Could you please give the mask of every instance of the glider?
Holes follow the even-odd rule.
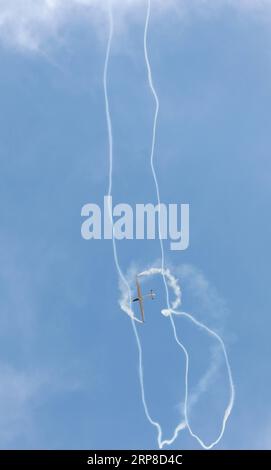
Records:
[[[142,294],[141,287],[137,276],[136,278],[137,296],[137,297],[133,299],[133,302],[139,302],[140,309],[141,313],[142,322],[146,321],[145,320],[144,305],[143,300],[145,297],[149,297],[153,300],[155,296],[155,293],[151,289],[149,293],[143,296]]]

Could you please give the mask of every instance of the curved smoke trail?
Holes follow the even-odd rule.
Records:
[[[161,252],[161,271],[166,291],[167,309],[162,312],[163,314],[167,313],[170,319],[175,339],[178,344],[184,353],[186,365],[185,370],[185,394],[184,413],[186,425],[192,437],[194,437],[204,449],[209,449],[216,445],[221,439],[224,433],[225,427],[233,406],[235,393],[231,369],[224,342],[220,336],[212,330],[197,320],[192,315],[181,312],[176,312],[175,309],[170,307],[168,286],[166,279],[165,260],[163,242],[161,235],[160,224],[159,222],[159,236]],[[174,320],[173,315],[176,314],[185,316],[198,326],[208,332],[208,334],[216,338],[219,342],[222,348],[226,363],[230,384],[231,394],[229,403],[225,411],[223,421],[221,432],[216,440],[209,445],[206,445],[200,437],[192,431],[188,417],[188,385],[189,363],[189,354],[185,347],[178,337]],[[155,149],[157,125],[159,110],[159,99],[153,82],[152,73],[148,51],[147,43],[151,9],[151,0],[147,0],[147,10],[144,34],[144,51],[145,59],[148,75],[149,86],[155,102],[155,112],[153,124],[153,128],[151,152],[150,160],[151,168],[156,189],[157,201],[160,208],[160,193],[158,181],[154,165],[154,153]],[[174,434],[177,437],[180,430],[183,429],[181,422],[180,425],[176,427]],[[163,446],[164,443],[159,442],[159,447]]]
[[[192,315],[181,312],[177,312],[170,307],[168,287],[167,285],[164,264],[165,266],[164,248],[159,225],[159,235],[161,251],[161,271],[163,278],[166,291],[167,307],[167,311],[173,331],[175,340],[184,353],[186,365],[185,370],[185,394],[184,413],[186,425],[190,433],[199,443],[204,449],[210,449],[216,445],[221,439],[224,433],[225,427],[233,406],[235,393],[230,364],[228,358],[224,342],[220,336],[209,328],[195,319]],[[224,355],[228,372],[231,390],[231,395],[229,404],[225,411],[221,433],[215,441],[208,445],[206,445],[200,437],[192,431],[188,417],[188,385],[189,363],[189,355],[185,347],[178,337],[174,320],[173,314],[183,315],[190,319],[195,324],[206,331],[218,340],[222,348]],[[155,184],[158,204],[160,208],[160,195],[159,186],[154,165],[154,155],[156,136],[157,124],[159,109],[159,99],[153,83],[152,72],[149,57],[147,43],[151,9],[151,0],[147,0],[147,11],[144,35],[144,50],[146,66],[147,66],[149,86],[155,102],[155,114],[154,118],[151,156],[150,160],[153,177]],[[183,429],[180,424],[175,430],[174,434],[177,438],[180,429]]]
[[[230,396],[228,404],[225,409],[220,433],[216,440],[210,444],[206,444],[196,433],[194,433],[189,422],[188,410],[189,370],[189,355],[187,350],[178,338],[174,321],[173,322],[174,328],[173,328],[175,340],[182,349],[184,353],[186,362],[185,373],[185,389],[184,412],[184,421],[181,421],[176,427],[173,433],[173,437],[170,439],[162,441],[162,433],[159,434],[158,439],[158,444],[160,448],[173,443],[176,439],[180,431],[187,428],[192,437],[195,438],[204,449],[210,449],[216,445],[221,439],[224,433],[226,424],[233,408],[235,392],[231,369],[224,342],[220,336],[214,331],[196,319],[190,314],[182,311],[178,311],[175,309],[181,306],[181,300],[182,292],[177,280],[167,267],[162,270],[161,268],[152,267],[138,274],[139,277],[146,277],[160,274],[165,279],[168,286],[172,289],[174,296],[172,303],[168,305],[166,309],[161,310],[161,314],[173,320],[173,315],[178,316],[183,316],[193,323],[199,328],[204,331],[210,336],[216,339],[222,350],[225,361],[230,387]],[[129,299],[127,295],[127,291],[122,289],[122,296],[120,300],[120,305],[123,311],[130,315],[134,314],[129,305]],[[135,277],[131,276],[131,283]]]
[[[110,205],[110,197],[112,193],[113,156],[113,140],[112,123],[109,103],[108,92],[108,68],[111,49],[113,36],[114,32],[114,25],[111,4],[110,0],[108,2],[109,28],[109,33],[107,45],[105,61],[104,65],[103,82],[105,105],[107,128],[108,133],[109,155],[109,175],[107,197],[108,204],[107,208],[112,231],[112,238],[114,258],[115,264],[117,268],[118,273],[121,280],[124,284],[129,294],[130,301],[131,303],[131,292],[130,287],[122,271],[119,263],[113,226],[113,222],[112,209]],[[133,320],[138,321],[137,317],[133,317]]]
[[[115,238],[114,235],[112,211],[110,205],[108,205],[109,216],[110,218],[112,230],[112,236],[114,259],[120,279],[125,288],[126,294],[128,298],[128,302],[133,330],[135,335],[139,356],[139,375],[141,391],[141,396],[144,409],[147,418],[150,423],[151,424],[156,427],[158,434],[158,440],[161,440],[162,430],[158,422],[154,421],[149,414],[145,396],[143,366],[143,357],[141,344],[135,322],[139,321],[133,314],[131,306],[132,299],[131,298],[131,291],[130,286],[123,273],[119,264]],[[109,33],[104,68],[103,81],[106,115],[109,145],[109,171],[108,196],[112,196],[112,184],[113,162],[113,139],[112,124],[108,94],[108,68],[113,36],[114,30],[114,24],[111,4],[110,0],[108,0],[109,29]]]
[[[175,310],[181,302],[181,291],[175,279],[171,274],[169,270],[164,268],[164,249],[161,234],[160,222],[159,225],[159,236],[161,252],[161,266],[160,273],[162,274],[166,293],[167,308],[161,312],[170,318],[175,340],[182,350],[185,356],[186,363],[185,374],[185,396],[184,411],[185,421],[178,424],[174,431],[172,439],[166,440],[162,440],[162,429],[159,423],[153,420],[150,415],[146,402],[144,386],[143,357],[141,344],[136,325],[137,318],[134,315],[132,309],[131,288],[121,269],[118,259],[116,244],[114,233],[112,211],[110,205],[108,205],[109,216],[111,222],[114,259],[121,283],[121,288],[123,295],[120,303],[122,308],[130,317],[138,348],[139,358],[139,375],[142,401],[145,413],[148,420],[156,429],[158,434],[158,442],[159,448],[173,443],[181,430],[187,427],[190,433],[200,444],[204,449],[210,449],[219,442],[223,435],[228,417],[230,416],[234,400],[234,388],[230,366],[224,343],[219,335],[195,319],[192,315],[181,312]],[[192,431],[188,417],[188,388],[189,356],[186,349],[179,339],[177,333],[173,315],[181,315],[185,316],[198,326],[206,331],[217,339],[222,347],[228,371],[231,389],[231,396],[229,404],[224,415],[222,429],[220,434],[216,441],[207,446],[200,437]],[[108,95],[108,67],[114,29],[113,17],[110,0],[108,0],[109,28],[109,34],[105,59],[103,80],[109,147],[109,173],[108,196],[112,196],[113,151],[113,138],[112,125]],[[148,75],[148,81],[155,103],[155,112],[153,126],[151,150],[150,162],[157,195],[158,204],[160,204],[160,195],[159,186],[154,165],[154,156],[156,139],[157,123],[159,111],[159,99],[153,83],[151,67],[148,54],[147,42],[151,8],[150,0],[148,0],[144,34],[144,52]],[[170,306],[168,284],[174,289],[179,289],[176,303]],[[150,271],[154,274],[153,270],[159,271],[158,267],[141,273],[141,276],[148,275]]]

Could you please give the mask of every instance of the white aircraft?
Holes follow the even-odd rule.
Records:
[[[140,309],[141,313],[142,321],[143,323],[145,320],[144,306],[143,299],[147,297],[151,298],[152,300],[155,298],[155,294],[152,289],[148,294],[142,295],[141,287],[137,276],[136,278],[137,296],[137,297],[133,299],[133,302],[139,302]]]

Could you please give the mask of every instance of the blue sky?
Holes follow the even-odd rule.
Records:
[[[5,449],[30,448],[96,449],[157,448],[156,430],[146,420],[141,400],[138,376],[138,352],[130,320],[119,308],[118,279],[110,241],[86,241],[81,238],[81,207],[88,202],[102,203],[108,184],[108,145],[102,79],[108,29],[106,10],[92,2],[90,10],[66,11],[61,1],[48,13],[43,2],[24,11],[24,17],[18,16],[20,2],[0,2],[0,100],[1,104],[0,123],[1,256],[0,275],[0,446]],[[217,448],[270,448],[271,434],[270,392],[270,313],[271,301],[269,284],[270,202],[270,139],[269,112],[271,101],[270,7],[267,2],[219,2],[219,8],[211,1],[203,7],[195,0],[192,6],[164,8],[154,2],[149,33],[149,50],[154,80],[160,101],[155,161],[163,203],[190,203],[190,248],[183,252],[171,252],[165,242],[166,262],[182,286],[182,308],[220,333],[226,342],[236,389],[235,404],[224,435]],[[143,50],[143,38],[146,4],[138,0],[125,10],[115,1],[116,33],[113,40],[108,79],[114,138],[113,202],[142,203],[157,202],[149,162],[154,106],[148,85]],[[162,280],[154,277],[145,284],[157,291],[157,299],[146,308],[147,322],[139,331],[143,349],[146,396],[151,415],[161,423],[167,438],[182,416],[184,359],[173,338],[168,320],[159,314],[165,303]],[[229,391],[223,360],[191,413],[192,426],[208,443],[217,437]],[[214,343],[182,319],[177,319],[177,329],[191,356],[190,394],[194,392],[212,357]],[[117,242],[119,260],[124,273],[133,265],[139,270],[158,262],[161,255],[158,241],[133,241]],[[171,448],[198,449],[198,444],[184,429]]]

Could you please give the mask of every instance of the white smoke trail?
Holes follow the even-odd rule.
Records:
[[[122,285],[126,287],[126,297],[129,300],[127,309],[128,313],[131,312],[131,321],[138,348],[139,358],[139,375],[141,391],[141,396],[144,409],[147,418],[151,425],[157,428],[158,440],[160,443],[162,432],[162,430],[159,424],[151,418],[146,402],[144,386],[144,378],[142,357],[142,349],[135,322],[139,321],[133,314],[131,307],[131,291],[130,286],[125,277],[121,269],[119,264],[114,233],[112,211],[110,206],[108,204],[108,208],[112,230],[112,238],[114,258],[115,263]],[[108,67],[114,30],[114,24],[111,4],[110,0],[108,0],[109,31],[109,32],[104,69],[103,80],[106,116],[109,144],[109,173],[108,196],[112,196],[112,185],[113,163],[113,140],[112,123],[109,104],[108,93]]]
[[[174,431],[172,439],[162,440],[162,429],[159,423],[153,420],[150,415],[147,405],[145,396],[142,348],[136,325],[137,318],[134,316],[131,305],[131,288],[121,269],[119,264],[113,225],[112,208],[108,205],[109,216],[111,221],[114,259],[121,283],[121,287],[122,297],[120,301],[121,308],[130,316],[138,348],[139,358],[139,375],[142,401],[145,413],[148,420],[156,429],[158,434],[158,444],[160,449],[165,445],[171,445],[176,439],[181,430],[187,427],[191,435],[206,449],[212,448],[216,444],[217,444],[223,435],[227,420],[230,415],[234,400],[234,388],[230,366],[224,343],[220,336],[210,329],[195,319],[192,315],[181,312],[177,312],[176,309],[181,303],[181,290],[176,280],[169,270],[164,268],[164,251],[160,225],[159,226],[159,236],[161,252],[161,268],[153,268],[140,274],[142,276],[156,274],[160,273],[163,278],[166,294],[167,304],[167,308],[162,311],[163,315],[168,316],[170,319],[176,342],[181,348],[185,356],[186,361],[185,380],[185,400],[184,409],[185,421],[178,424]],[[188,418],[188,386],[189,356],[187,350],[178,338],[174,321],[173,315],[182,315],[189,319],[195,324],[206,331],[218,340],[223,350],[228,371],[231,389],[231,396],[229,404],[226,409],[223,420],[222,430],[217,440],[207,446],[201,438],[192,431]],[[114,29],[114,24],[110,0],[108,2],[109,28],[109,34],[105,60],[103,80],[107,125],[109,144],[109,175],[108,196],[112,196],[113,153],[113,140],[112,125],[108,95],[108,67]],[[151,167],[156,189],[158,203],[160,204],[160,194],[158,182],[154,166],[154,155],[156,138],[157,122],[159,110],[159,99],[153,84],[152,73],[148,55],[147,40],[151,8],[150,0],[148,0],[147,11],[144,33],[144,52],[148,75],[148,79],[150,88],[155,101],[155,111],[152,136],[151,155],[150,159]],[[168,285],[173,288],[176,297],[174,303],[170,306]]]
[[[168,285],[167,287],[164,253],[163,241],[161,236],[160,223],[159,226],[159,234],[161,253],[161,271],[166,291],[167,309],[161,312],[169,316],[173,330],[175,340],[182,350],[185,356],[186,363],[185,380],[185,399],[184,412],[186,425],[190,433],[200,444],[205,449],[209,449],[216,445],[221,439],[224,433],[225,427],[233,406],[235,393],[231,370],[225,346],[223,341],[219,335],[198,321],[191,315],[183,312],[179,313],[170,307]],[[231,394],[229,404],[225,411],[221,432],[218,438],[209,445],[206,445],[202,439],[198,435],[193,432],[189,423],[188,414],[188,384],[189,362],[189,356],[187,350],[178,337],[174,320],[173,314],[179,314],[187,317],[195,324],[206,331],[218,340],[223,350],[230,382]],[[149,86],[155,102],[155,113],[153,125],[153,130],[151,152],[150,162],[157,195],[157,201],[160,208],[160,191],[154,164],[154,155],[156,139],[157,123],[159,111],[159,99],[153,83],[152,72],[149,57],[147,43],[151,9],[151,0],[147,0],[147,11],[144,34],[144,51],[145,59],[148,75]],[[178,425],[173,436],[178,436],[179,431],[184,428]],[[164,443],[158,442],[160,448],[165,442]]]
[[[110,205],[110,197],[112,194],[112,185],[113,163],[113,140],[112,123],[110,109],[109,105],[108,90],[108,68],[113,36],[114,32],[114,25],[111,4],[110,0],[108,2],[109,28],[109,34],[107,46],[103,77],[103,81],[105,104],[106,118],[108,135],[109,149],[109,176],[107,197],[108,205],[107,207],[109,215],[109,219],[111,223],[112,233],[113,251],[115,264],[120,278],[126,287],[130,301],[131,303],[131,292],[129,284],[126,279],[122,271],[118,260],[118,256],[116,247],[116,243],[114,235],[112,209]],[[135,316],[133,319],[138,322],[138,320]]]
[[[155,102],[155,112],[153,124],[152,140],[150,160],[151,169],[155,185],[158,204],[160,209],[160,193],[158,181],[154,165],[154,155],[156,139],[157,124],[160,104],[159,103],[159,99],[156,90],[154,86],[152,75],[152,71],[149,58],[148,49],[147,42],[148,44],[148,34],[151,10],[151,0],[147,0],[147,11],[144,32],[144,53],[148,76],[148,80],[149,86]],[[165,263],[164,256],[164,252],[163,241],[161,236],[160,217],[159,218],[159,237],[161,253],[161,270],[166,293],[167,311],[169,314],[170,308],[169,293],[165,275],[164,265]],[[168,315],[172,323],[175,338],[178,344],[182,349],[185,355],[186,359],[186,365],[188,362],[188,354],[185,348],[177,338],[176,329],[174,323],[172,319],[172,315]],[[184,427],[176,427],[174,435],[176,439],[180,430]],[[158,438],[158,442],[159,448],[163,447],[164,443]]]
[[[211,336],[215,338],[219,343],[222,349],[227,369],[230,386],[230,397],[229,402],[226,408],[224,413],[221,431],[217,439],[207,446],[202,439],[198,435],[193,432],[189,423],[188,412],[188,363],[187,361],[186,374],[186,381],[185,404],[184,408],[185,420],[190,433],[199,443],[206,450],[210,449],[219,443],[224,433],[226,424],[229,417],[233,408],[235,395],[235,391],[231,369],[226,349],[224,342],[220,336],[213,330],[194,318],[192,315],[184,312],[180,312],[172,310],[173,315],[182,316],[188,319],[201,329],[207,332]]]
[[[175,339],[183,351],[186,359],[185,374],[185,389],[184,412],[185,420],[180,422],[175,429],[171,439],[162,441],[162,431],[158,437],[158,444],[161,449],[165,445],[169,445],[173,443],[177,437],[180,431],[187,427],[192,437],[195,438],[204,449],[210,449],[216,445],[221,439],[224,433],[226,424],[233,408],[235,392],[231,369],[224,342],[220,336],[213,330],[194,318],[191,314],[180,311],[176,311],[176,306],[181,306],[181,296],[182,292],[177,280],[167,267],[164,271],[160,268],[152,267],[138,274],[142,277],[161,275],[166,279],[168,286],[172,289],[174,297],[172,302],[167,309],[163,309],[160,313],[170,318],[173,328]],[[189,421],[188,410],[192,406],[192,402],[188,403],[189,377],[189,355],[187,350],[178,338],[174,321],[172,324],[173,315],[186,318],[193,323],[199,328],[205,331],[210,336],[216,339],[222,350],[225,361],[230,387],[230,397],[223,416],[221,430],[216,440],[209,444],[207,444],[193,431]],[[131,306],[128,306],[128,298],[124,291],[122,291],[122,297],[120,303],[121,307],[126,313],[133,314],[133,312],[129,312]],[[198,397],[202,391],[200,387],[195,396]],[[135,277],[131,276],[131,283]],[[207,378],[205,376],[205,387]]]

